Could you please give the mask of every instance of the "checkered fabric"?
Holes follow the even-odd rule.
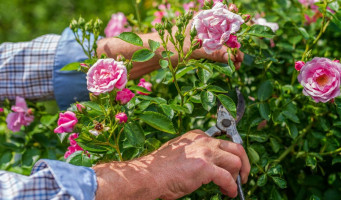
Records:
[[[31,100],[54,99],[52,76],[57,45],[60,39],[61,35],[48,34],[50,35],[45,35],[28,42],[11,43],[7,42],[0,45],[0,101],[7,98],[13,100],[17,95]]]
[[[25,176],[9,172],[4,171],[0,171],[0,200],[45,200],[49,199],[54,200],[74,200],[75,198],[68,194],[66,190],[62,189],[58,184],[55,178],[50,169],[46,163],[42,161],[37,163],[34,167],[30,176]]]

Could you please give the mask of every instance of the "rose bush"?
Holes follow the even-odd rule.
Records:
[[[198,13],[196,30],[186,31],[186,26],[192,27],[191,20],[193,15],[182,7],[184,2],[152,6],[145,21],[128,18],[129,23],[135,27],[131,30],[145,32],[156,30],[159,34],[162,42],[150,41],[139,51],[135,52],[132,60],[123,59],[121,67],[117,67],[119,62],[111,60],[109,65],[98,65],[92,58],[84,62],[84,66],[80,65],[80,69],[88,74],[92,71],[91,102],[79,102],[71,105],[68,112],[73,112],[78,121],[69,133],[53,134],[58,116],[49,114],[39,106],[30,102],[28,107],[33,108],[35,120],[28,126],[22,127],[19,132],[13,133],[6,128],[5,118],[10,112],[10,102],[3,104],[4,112],[0,114],[1,123],[0,130],[5,130],[6,136],[0,142],[4,148],[0,150],[3,154],[0,159],[3,169],[17,170],[23,165],[26,173],[35,160],[42,157],[59,158],[68,155],[66,161],[78,165],[90,166],[96,163],[114,160],[129,160],[146,154],[158,148],[163,143],[191,129],[206,130],[215,123],[216,107],[218,100],[231,112],[236,112],[234,88],[238,87],[245,97],[247,106],[244,116],[237,126],[244,141],[244,147],[250,159],[252,167],[248,183],[243,188],[247,199],[340,199],[341,174],[339,169],[341,162],[341,119],[341,100],[339,96],[339,64],[333,60],[340,60],[341,50],[338,43],[341,26],[340,1],[321,1],[303,6],[299,0],[252,1],[242,0],[219,3],[221,1],[195,2],[190,9]],[[210,41],[205,48],[211,51],[226,46],[229,54],[237,54],[237,47],[246,54],[241,68],[236,71],[230,56],[228,63],[218,63],[203,59],[191,59],[191,53],[199,48],[200,41]],[[160,69],[144,77],[143,80],[119,81],[119,75],[128,74],[134,59],[145,61],[152,56],[163,46],[160,62]],[[225,199],[214,184],[208,184],[182,199]],[[136,35],[129,33],[116,36],[126,41],[140,41]],[[188,51],[183,51],[183,38],[187,38],[190,43]],[[235,26],[238,30],[226,25],[233,25],[236,19],[241,23],[240,17],[245,22]],[[177,55],[177,65],[169,61],[173,54]],[[149,26],[156,17],[159,23],[154,27]],[[232,9],[235,13],[228,11],[230,3],[237,5]],[[316,17],[307,24],[306,15]],[[107,59],[103,57],[97,63],[107,63]],[[176,25],[176,29],[169,30],[168,24]],[[60,137],[62,144],[55,142],[56,135]],[[171,42],[175,50],[166,49]],[[69,140],[65,139],[70,134],[74,135]],[[14,160],[14,155],[22,160]],[[73,133],[79,133],[77,139]],[[76,143],[79,147],[71,148]],[[222,135],[220,139],[228,139]],[[205,10],[200,12],[199,7]]]

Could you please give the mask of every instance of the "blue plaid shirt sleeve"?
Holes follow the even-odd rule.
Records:
[[[5,200],[43,200],[47,199],[58,200],[90,200],[95,199],[95,193],[97,189],[97,184],[95,172],[91,168],[71,165],[65,162],[50,160],[40,160],[35,165],[30,176],[26,176],[4,171],[0,171],[0,199]]]

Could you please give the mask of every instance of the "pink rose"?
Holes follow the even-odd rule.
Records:
[[[129,89],[126,88],[121,91],[119,91],[117,92],[116,101],[120,102],[121,105],[124,105],[128,103],[135,95],[134,93],[129,90]]]
[[[307,7],[310,6],[316,6],[314,4],[317,2],[319,2],[319,0],[298,0],[301,4]]]
[[[26,126],[30,125],[33,121],[34,120],[34,116],[29,113],[32,113],[28,111],[31,109],[28,109],[25,99],[20,97],[16,97],[16,104],[11,108],[13,112],[9,114],[8,115],[6,119],[7,124],[8,128],[14,132],[16,132],[20,131],[21,126]]]
[[[80,104],[76,104],[77,109],[80,113],[84,112],[82,111],[86,109],[86,107],[84,105]]]
[[[234,35],[230,35],[229,39],[226,43],[227,46],[231,48],[235,48],[239,49],[241,46],[242,45],[238,42],[237,38],[238,37]]]
[[[128,119],[126,114],[124,112],[120,112],[122,113],[119,113],[115,115],[115,119],[120,123],[126,123]]]
[[[305,65],[305,62],[301,61],[297,61],[295,64],[295,69],[298,71],[300,71],[303,66]]]
[[[4,108],[0,108],[0,113],[3,113],[4,112]]]
[[[99,59],[89,70],[87,74],[87,86],[88,90],[96,95],[103,93],[112,91],[115,88],[119,89],[123,89],[125,86],[127,82],[127,71],[125,66],[122,62],[116,61],[113,59]]]
[[[83,150],[78,144],[75,146],[70,146],[68,147],[68,151],[65,152],[64,157],[66,159],[72,154],[76,152],[77,151],[83,151]]]
[[[333,60],[333,62],[341,63],[340,62],[339,60]]]
[[[127,19],[123,13],[122,12],[118,12],[118,13],[112,15],[110,21],[109,21],[107,26],[104,31],[106,35],[106,37],[111,37],[118,36],[120,33],[125,32],[129,32],[133,29],[129,26]]]
[[[185,3],[184,2],[183,7],[186,13],[187,12],[191,10],[191,9],[195,7],[195,6],[194,2],[188,2],[190,3]]]
[[[68,139],[69,139],[71,147],[72,146],[76,146],[77,145],[77,141],[76,143],[75,139],[78,138],[79,134],[78,133],[74,133],[70,135]]]
[[[339,96],[340,92],[341,65],[340,63],[334,62],[327,58],[323,58],[315,57],[314,59],[308,62],[302,67],[298,76],[298,80],[303,87],[303,94],[307,96],[311,96],[316,102],[327,102],[335,97]]]
[[[260,18],[262,17],[255,19],[253,20],[255,24],[262,25],[262,26],[266,26],[272,29],[273,32],[275,32],[279,29],[279,25],[276,23],[270,22],[266,22],[268,21],[264,18]]]
[[[65,113],[61,113],[59,114],[59,118],[57,124],[58,122],[58,126],[55,130],[54,128],[54,133],[61,133],[68,132],[72,132],[74,127],[78,121],[76,114],[70,111],[66,111]]]
[[[150,82],[146,82],[144,78],[141,78],[139,84],[137,85],[146,89],[151,92],[152,90],[151,91],[152,84]],[[137,92],[138,94],[145,95],[149,95],[149,94],[138,91]]]
[[[244,21],[241,16],[238,15],[229,11],[223,3],[217,2],[213,8],[209,10],[205,10],[200,12],[199,14],[195,16],[193,21],[193,25],[196,29],[198,34],[198,38],[202,40],[204,49],[206,53],[210,54],[217,50],[221,49],[224,44],[229,40],[230,35],[235,33],[240,30],[240,25],[244,23]]]

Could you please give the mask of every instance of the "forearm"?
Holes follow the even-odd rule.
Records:
[[[139,35],[143,41],[143,47],[136,46],[128,43],[120,39],[116,38],[104,38],[98,42],[98,47],[97,52],[98,56],[105,54],[109,57],[116,59],[117,55],[121,55],[128,59],[131,59],[134,52],[140,49],[145,48],[149,48],[148,40],[150,39],[161,43],[161,40],[157,32],[152,33],[144,34]],[[158,50],[157,49],[153,58],[146,62],[135,62],[131,71],[130,78],[135,79],[143,75],[151,72],[160,68],[159,61],[162,57],[161,54],[165,49],[161,46]],[[168,45],[170,51],[175,52],[173,45]],[[175,64],[177,57],[173,55],[172,59],[172,63]]]

